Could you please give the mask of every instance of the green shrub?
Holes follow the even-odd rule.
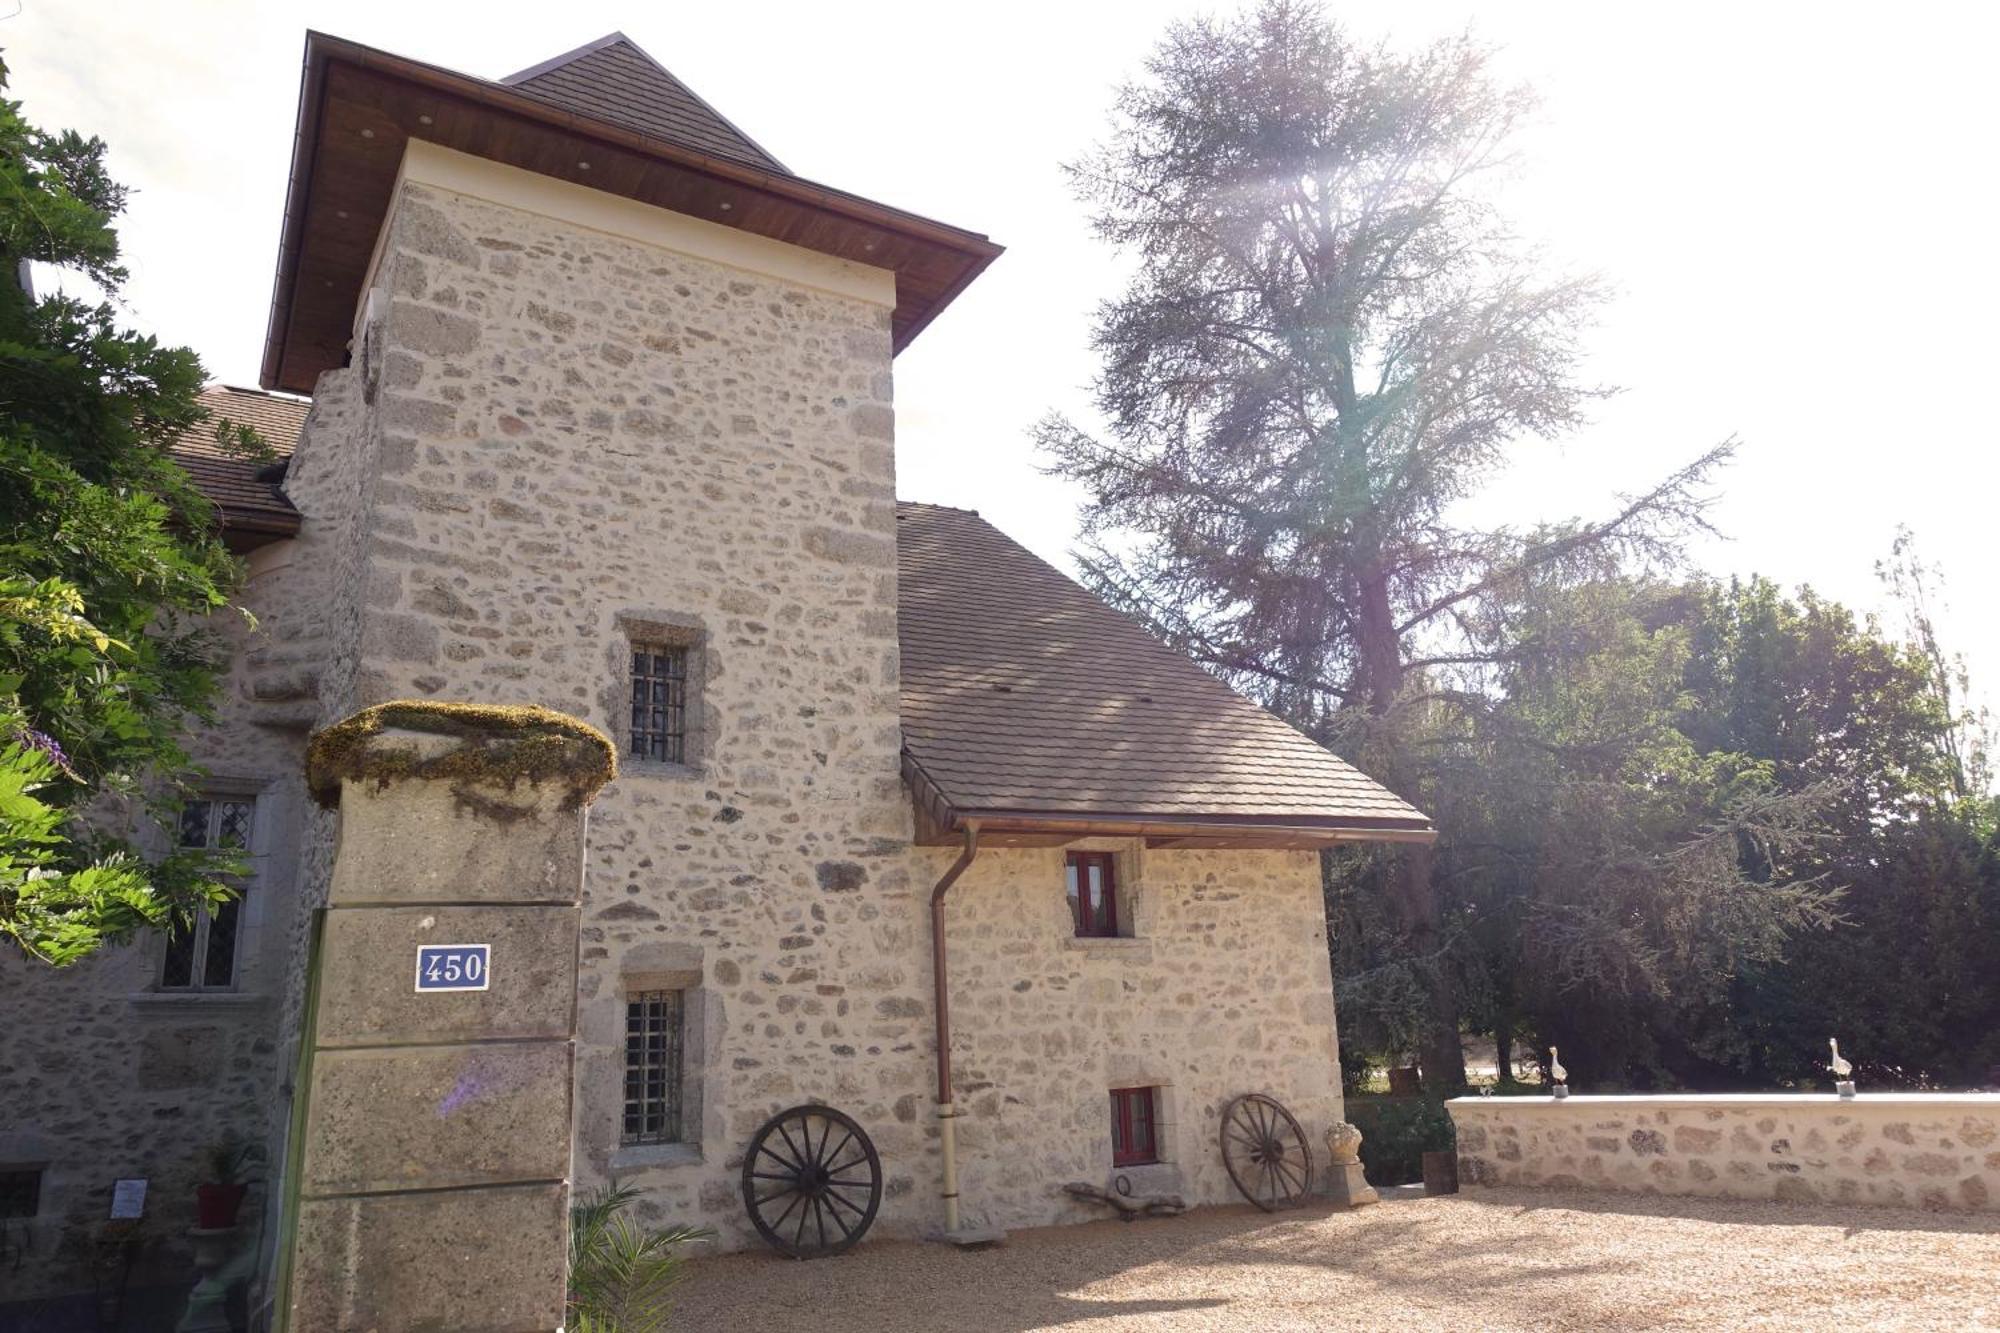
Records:
[[[1360,1154],[1369,1183],[1379,1186],[1421,1182],[1423,1152],[1455,1150],[1455,1132],[1448,1113],[1440,1100],[1424,1098],[1355,1097],[1346,1101],[1346,1118],[1361,1130],[1363,1137]]]
[[[666,1327],[669,1291],[687,1277],[682,1246],[712,1239],[715,1232],[705,1227],[681,1227],[649,1232],[623,1213],[638,1194],[634,1189],[599,1190],[575,1202],[571,1209],[568,1326],[572,1333],[653,1333]]]

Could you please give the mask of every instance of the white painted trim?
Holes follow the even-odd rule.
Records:
[[[358,340],[367,294],[374,286],[384,244],[404,183],[422,184],[768,278],[889,309],[896,305],[894,271],[843,260],[808,249],[412,138],[407,141],[390,207],[375,241],[352,331]]]

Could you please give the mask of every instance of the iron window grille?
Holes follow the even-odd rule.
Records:
[[[0,1168],[0,1219],[26,1219],[38,1216],[43,1168]]]
[[[685,763],[688,652],[685,647],[655,644],[634,644],[632,652],[630,753],[638,758],[678,764]]]
[[[1150,1087],[1114,1089],[1110,1092],[1112,1119],[1113,1166],[1131,1166],[1153,1164],[1159,1161],[1157,1137],[1155,1088]]]
[[[249,888],[247,881],[228,879],[237,895],[219,906],[199,908],[191,924],[170,929],[161,976],[162,990],[227,990],[236,984],[243,902]],[[247,797],[206,797],[188,801],[181,809],[176,839],[183,848],[224,850],[247,854],[250,850],[254,821],[255,799]]]
[[[1115,866],[1115,855],[1110,852],[1070,851],[1066,857],[1067,894],[1077,938],[1115,937],[1119,934]]]
[[[628,995],[625,1046],[625,1096],[622,1140],[627,1144],[682,1142],[684,1014],[685,992],[678,990],[654,990]]]

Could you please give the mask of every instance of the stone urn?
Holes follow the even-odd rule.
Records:
[[[1337,1167],[1359,1163],[1359,1148],[1363,1138],[1361,1131],[1350,1122],[1340,1121],[1334,1123],[1327,1131],[1326,1138],[1330,1162]]]
[[[1353,1123],[1338,1121],[1327,1130],[1326,1140],[1329,1156],[1326,1193],[1335,1202],[1351,1208],[1374,1203],[1380,1199],[1377,1193],[1367,1182],[1359,1157],[1359,1148],[1363,1140],[1362,1132]]]

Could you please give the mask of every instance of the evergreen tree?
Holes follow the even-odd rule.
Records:
[[[1357,45],[1309,4],[1268,0],[1243,18],[1176,25],[1118,102],[1114,136],[1070,173],[1100,236],[1137,259],[1137,274],[1096,320],[1102,436],[1055,417],[1038,429],[1055,471],[1086,486],[1084,573],[1095,588],[1407,797],[1424,800],[1418,735],[1442,708],[1477,712],[1485,697],[1464,679],[1502,660],[1499,612],[1527,579],[1664,550],[1701,513],[1700,482],[1728,451],[1713,451],[1603,520],[1529,532],[1468,526],[1459,503],[1495,474],[1519,439],[1567,433],[1602,391],[1578,378],[1579,335],[1599,294],[1592,280],[1546,275],[1512,236],[1487,187],[1513,165],[1511,138],[1532,103],[1526,92],[1497,86],[1477,44],[1450,39],[1409,55]],[[1461,927],[1425,852],[1365,861],[1405,978],[1424,998],[1422,1057],[1439,1091],[1463,1082],[1454,942]]]

